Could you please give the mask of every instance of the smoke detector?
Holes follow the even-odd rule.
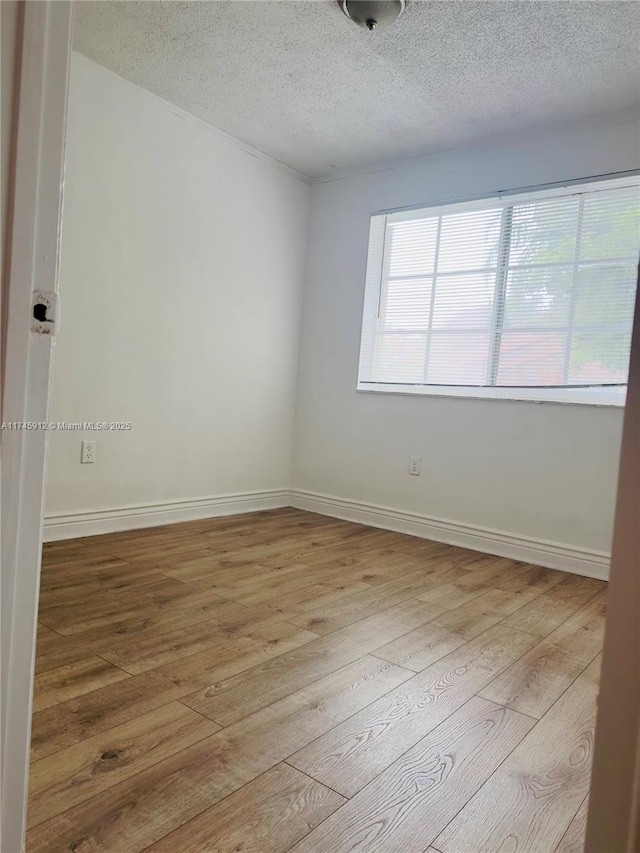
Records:
[[[389,26],[403,13],[407,0],[337,0],[345,15],[361,27],[372,31],[377,28],[383,28]]]

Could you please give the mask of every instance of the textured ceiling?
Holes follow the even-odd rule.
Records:
[[[369,33],[352,24],[332,0],[217,0],[199,2],[76,2],[74,47],[93,60],[306,175],[316,177],[491,140],[502,135],[521,135],[540,129],[610,117],[638,109],[640,98],[640,2],[488,1],[477,2],[409,0],[405,14],[390,28]]]

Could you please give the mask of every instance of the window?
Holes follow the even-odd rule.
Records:
[[[640,238],[640,181],[633,177],[414,210],[373,215],[371,220],[358,385],[360,390],[608,404],[623,404],[626,387]]]

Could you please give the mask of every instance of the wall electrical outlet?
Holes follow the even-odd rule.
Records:
[[[419,476],[421,472],[421,457],[412,456],[410,457],[408,473],[415,476]]]
[[[95,462],[96,450],[96,442],[93,440],[83,440],[81,447],[81,464],[90,464]]]

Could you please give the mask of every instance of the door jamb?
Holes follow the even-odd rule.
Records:
[[[607,594],[607,613],[603,654],[585,849],[585,853],[633,853],[640,848],[640,735],[640,566],[637,561],[640,550],[640,266],[621,452],[610,576]]]
[[[61,223],[72,4],[66,0],[23,3],[23,23],[17,112],[17,139],[13,165],[13,217],[10,238],[11,254],[7,280],[7,327],[2,415],[4,422],[44,422],[48,421],[53,339],[30,331],[32,291],[56,291],[57,285]],[[24,849],[35,646],[42,539],[42,524],[48,431],[41,429],[3,429],[2,434],[2,713],[2,818],[0,826],[0,849],[5,853],[17,853]]]

